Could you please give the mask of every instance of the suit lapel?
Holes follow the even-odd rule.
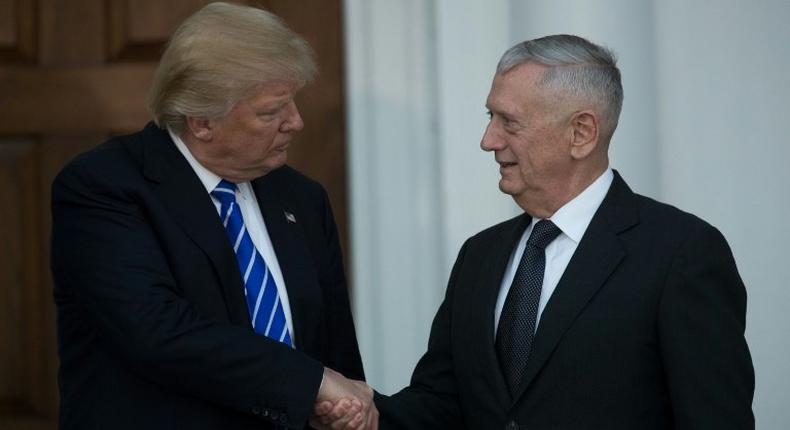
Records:
[[[486,378],[500,405],[510,405],[511,399],[497,356],[495,345],[494,319],[496,302],[506,267],[513,250],[516,246],[524,231],[531,221],[531,217],[523,215],[512,221],[508,227],[502,230],[494,242],[488,244],[489,251],[480,269],[480,275],[475,288],[476,295],[470,304],[475,319],[473,326],[477,329],[475,340],[469,343],[475,345],[483,344],[481,348],[475,348],[482,368],[486,373]]]
[[[155,183],[153,190],[184,231],[210,259],[221,283],[229,319],[235,324],[249,327],[251,326],[244,296],[243,286],[236,259],[220,221],[215,207],[201,182],[166,132],[150,125],[145,129],[143,170],[145,177]]]
[[[284,279],[290,305],[295,341],[298,349],[308,353],[317,353],[311,350],[318,344],[315,336],[320,318],[313,303],[320,298],[320,286],[316,281],[319,277],[307,246],[307,242],[299,223],[303,218],[297,210],[289,204],[283,193],[267,175],[251,182],[253,187]]]
[[[541,317],[535,338],[531,355],[521,382],[519,390],[514,400],[518,400],[533,381],[552,353],[567,330],[626,255],[625,251],[617,235],[638,222],[638,215],[633,194],[615,170],[615,178],[606,197],[593,218],[548,303]]]

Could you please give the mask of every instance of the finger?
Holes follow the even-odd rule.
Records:
[[[356,428],[358,430],[378,429],[378,417],[379,419],[378,411],[373,403],[371,406],[369,412],[365,417],[364,421]]]
[[[364,429],[364,415],[360,412],[355,415],[346,425],[343,430],[357,430]]]
[[[331,427],[333,429],[344,429],[349,421],[353,420],[355,416],[361,413],[360,408],[358,403],[354,403],[346,399],[342,400],[344,408],[335,408],[331,414],[332,418]]]
[[[358,417],[359,419],[352,420],[347,428],[347,429],[358,430],[364,430],[368,428],[368,413],[363,411],[359,413]]]
[[[327,414],[331,421],[335,421],[345,416],[349,413],[349,409],[352,407],[352,403],[347,399],[344,398],[338,401],[334,406],[331,411]]]
[[[333,406],[332,402],[327,401],[323,401],[323,402],[316,403],[314,407],[314,414],[318,416],[322,416],[327,414],[332,411],[334,404]]]
[[[354,398],[352,401],[352,405],[357,408],[358,408],[358,411],[362,413],[363,417],[363,424],[365,420],[366,422],[369,412],[369,405],[362,402],[358,399]]]
[[[356,408],[360,411],[363,412],[367,412],[367,411],[364,404],[358,399],[354,397],[351,401],[351,405]]]
[[[371,422],[369,422],[369,426],[370,430],[378,430],[379,426],[379,412],[375,406],[374,404],[371,418]]]
[[[318,417],[320,422],[324,425],[328,426],[338,418],[336,417],[342,417],[345,413],[348,406],[349,405],[345,399],[342,399],[336,403],[329,412],[325,414]]]
[[[339,420],[334,422],[330,425],[333,430],[345,430],[353,427],[348,427],[348,423],[352,420],[357,416],[362,414],[357,414],[347,417],[345,417]]]

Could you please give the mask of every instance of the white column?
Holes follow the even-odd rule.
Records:
[[[484,103],[496,62],[506,47],[506,0],[489,1],[349,0],[345,4],[351,205],[352,248],[355,316],[363,359],[370,384],[384,393],[392,393],[407,385],[417,360],[425,352],[432,319],[443,296],[450,267],[464,238],[515,213],[514,204],[497,190],[497,168],[491,156],[479,150],[479,141],[486,123]]]
[[[434,48],[433,4],[419,0],[389,1],[348,0],[345,4],[351,205],[354,305],[359,341],[369,383],[387,394],[406,385],[417,359],[427,343],[428,326],[441,293],[440,248],[442,235],[441,196],[436,123],[436,72]]]
[[[520,210],[510,197],[498,190],[499,166],[495,163],[493,154],[481,150],[480,141],[487,122],[485,103],[499,58],[511,44],[508,35],[508,0],[439,0],[437,10],[438,104],[440,159],[442,178],[441,188],[444,213],[443,218],[445,233],[442,249],[444,251],[442,273],[446,279],[462,243],[469,237],[483,229],[516,215]]]

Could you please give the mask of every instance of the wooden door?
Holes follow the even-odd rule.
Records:
[[[166,38],[182,20],[208,0],[0,0],[0,429],[56,429],[57,416],[57,359],[54,310],[48,259],[49,221],[49,187],[54,176],[72,156],[97,144],[112,134],[132,132],[142,128],[149,119],[144,102],[154,68]],[[315,0],[305,1],[253,1],[283,18],[293,29],[304,36],[316,50],[321,74],[317,82],[304,90],[297,99],[306,127],[296,138],[289,154],[291,164],[326,185],[336,214],[344,249],[346,242],[346,205],[342,53],[340,0]]]

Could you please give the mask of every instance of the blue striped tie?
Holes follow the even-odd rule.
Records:
[[[243,279],[247,304],[254,331],[293,347],[292,340],[287,326],[284,312],[279,297],[275,281],[263,258],[256,248],[245,226],[241,211],[235,197],[236,185],[223,179],[211,194],[221,202],[220,215],[230,242],[233,246]]]

